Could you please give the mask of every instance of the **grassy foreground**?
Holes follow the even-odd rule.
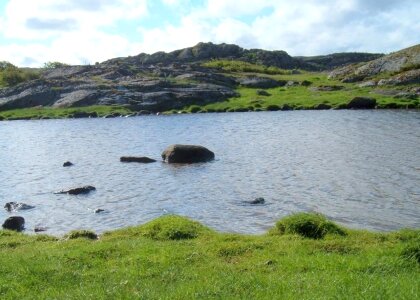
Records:
[[[251,236],[215,232],[207,227],[183,217],[165,216],[143,225],[106,233],[96,240],[90,232],[72,232],[62,239],[41,235],[28,235],[7,231],[0,231],[0,299],[7,299],[420,299],[420,230],[406,230],[390,233],[377,233],[344,229],[318,215],[308,214],[299,214],[280,220],[267,235]]]

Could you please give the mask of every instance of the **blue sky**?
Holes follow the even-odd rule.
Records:
[[[262,48],[270,50],[284,50],[293,55],[314,55],[348,51],[379,52],[386,53],[420,43],[420,24],[418,16],[420,9],[420,1],[416,0],[294,0],[98,0],[0,0],[0,60],[6,60],[20,66],[39,66],[48,61],[59,61],[72,64],[82,64],[99,62],[115,57],[134,55],[144,52],[169,51],[195,45],[199,42],[234,43],[246,48]]]

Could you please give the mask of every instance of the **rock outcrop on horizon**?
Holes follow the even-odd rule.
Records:
[[[351,82],[366,81],[370,79],[377,79],[373,81],[369,81],[369,85],[401,85],[415,83],[420,83],[420,45],[416,45],[387,55],[366,63],[348,65],[344,67],[333,70],[329,75],[329,78],[335,79],[339,79],[343,82]],[[381,76],[387,78],[374,78],[381,74],[386,76]]]

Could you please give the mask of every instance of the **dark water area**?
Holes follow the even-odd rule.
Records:
[[[90,229],[100,232],[143,223],[165,214],[177,214],[187,216],[220,231],[255,234],[264,232],[280,218],[291,213],[303,211],[319,212],[348,227],[387,231],[406,227],[420,228],[420,111],[307,111],[180,115],[106,119],[85,119],[0,122],[0,222],[12,215],[22,215],[26,220],[27,233],[37,226],[48,227],[47,234],[60,235],[74,229]],[[216,154],[216,160],[210,163],[187,165],[120,163],[120,156],[147,156],[158,159],[166,146],[176,143],[205,145]],[[94,185],[98,190],[86,196],[57,195],[52,192],[84,185]],[[1,207],[10,200],[37,206],[32,210],[10,213]],[[251,205],[244,203],[263,196],[266,201],[264,205]],[[63,169],[62,163],[69,160],[76,165]],[[106,209],[101,213],[93,213],[96,208]]]

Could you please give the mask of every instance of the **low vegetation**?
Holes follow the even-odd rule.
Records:
[[[200,106],[200,105],[187,106],[180,110],[175,110],[169,113],[174,113],[181,111],[190,113],[205,112],[224,112],[288,110],[317,109],[339,109],[345,107],[348,102],[355,97],[371,97],[376,99],[378,108],[400,108],[404,109],[411,108],[420,108],[420,100],[416,97],[412,98],[406,97],[395,98],[395,97],[386,93],[396,89],[385,86],[377,89],[382,93],[373,93],[374,89],[370,87],[359,87],[353,83],[343,83],[337,80],[331,80],[327,79],[327,74],[323,73],[304,72],[299,74],[269,76],[278,80],[294,81],[295,85],[266,89],[264,89],[264,95],[261,95],[261,89],[239,86],[236,90],[240,96],[231,98],[226,101],[218,102]],[[320,86],[343,87],[339,90],[327,91],[319,91],[315,89]],[[402,93],[406,87],[400,87]]]
[[[23,82],[39,78],[39,73],[32,70],[19,68],[8,62],[4,61],[0,61],[0,87],[8,87],[16,85]]]
[[[108,115],[114,114],[127,115],[133,113],[129,108],[121,106],[89,106],[87,107],[59,108],[43,107],[28,108],[11,110],[4,111],[0,111],[0,120],[4,120],[41,119],[54,119],[71,118],[76,117],[80,115],[90,114],[95,117],[104,117]]]
[[[308,238],[319,239],[324,238],[328,234],[333,234],[346,235],[345,230],[341,228],[334,223],[325,218],[324,216],[319,214],[303,213],[299,213],[284,218],[278,221],[275,226],[275,229],[271,231],[274,234],[297,234]]]
[[[92,232],[80,231],[71,233],[72,238],[59,239],[43,235],[29,235],[0,230],[0,294],[3,299],[29,298],[34,299],[241,299],[418,299],[420,295],[420,230],[403,230],[391,233],[382,233],[345,229],[317,214],[298,214],[281,219],[269,234],[253,236],[216,232],[194,221],[178,216],[165,216],[139,226],[107,232],[97,239],[91,239]]]
[[[281,74],[283,75],[292,73],[292,71],[288,70],[281,69],[277,67],[273,66],[267,66],[259,64],[255,64],[243,61],[235,60],[230,60],[217,59],[201,64],[206,67],[215,68],[227,72],[234,72],[257,73],[264,74],[277,75]]]

